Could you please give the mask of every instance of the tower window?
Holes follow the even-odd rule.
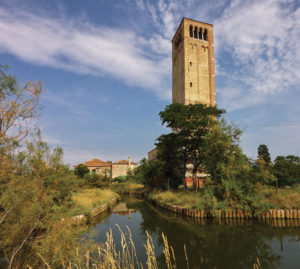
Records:
[[[192,66],[192,62],[190,62],[190,66]]]
[[[203,39],[207,41],[208,40],[207,29],[204,29]]]
[[[194,26],[190,25],[190,37],[193,37],[193,27]]]
[[[192,82],[190,82],[190,87],[192,87]]]
[[[200,27],[199,32],[199,39],[203,40],[201,39],[203,39],[203,32],[202,27]]]
[[[195,27],[194,32],[194,38],[198,38],[198,27]]]

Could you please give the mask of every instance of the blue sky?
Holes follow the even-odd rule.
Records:
[[[291,154],[300,155],[300,1],[280,0],[231,0],[174,1],[168,0],[74,0],[70,1],[64,0],[1,0],[0,5],[0,64],[11,65],[9,72],[17,77],[21,82],[43,80],[43,87],[41,116],[38,121],[44,138],[51,147],[62,146],[65,152],[65,161],[71,165],[94,158],[116,161],[130,156],[137,162],[152,149],[155,140],[160,134],[168,132],[160,123],[158,114],[171,100],[171,40],[183,16],[214,24],[216,71],[216,97],[218,106],[227,110],[225,118],[238,124],[244,131],[241,145],[248,156],[256,158],[258,145],[263,143],[268,146],[272,157]]]

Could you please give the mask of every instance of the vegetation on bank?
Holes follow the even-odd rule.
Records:
[[[253,160],[247,157],[243,152],[240,146],[240,139],[242,132],[236,125],[227,123],[224,118],[218,119],[224,111],[198,104],[194,105],[188,105],[172,104],[160,113],[162,123],[174,130],[168,134],[161,135],[156,141],[157,155],[155,160],[142,160],[140,165],[135,172],[135,179],[152,189],[159,190],[151,195],[168,203],[184,205],[188,208],[206,209],[210,210],[226,208],[238,208],[259,213],[271,208],[300,208],[299,200],[300,166],[300,158],[296,156],[278,156],[272,164],[269,151],[267,145],[259,145],[257,159]],[[187,172],[192,175],[194,187],[193,191],[187,188],[185,179]],[[198,187],[196,183],[199,172],[204,177],[204,187]]]
[[[116,183],[114,182],[109,185],[109,187],[113,192],[120,193],[128,193],[138,191],[144,188],[145,187],[144,184],[142,184],[137,182],[131,181],[127,181],[129,182],[120,182]]]
[[[73,200],[76,206],[78,206],[84,209],[84,212],[89,211],[104,204],[109,204],[112,202],[113,198],[119,198],[119,195],[109,189],[84,188],[82,188],[73,194]]]
[[[164,204],[170,204],[182,206],[184,208],[201,210],[200,209],[210,210],[219,209],[245,209],[245,205],[240,203],[232,204],[229,205],[226,200],[222,201],[218,201],[205,193],[205,189],[198,192],[188,191],[179,191],[175,192],[170,190],[164,191],[155,191],[151,193],[150,198],[158,201]],[[259,213],[263,209],[271,208],[286,209],[300,209],[300,187],[291,188],[289,187],[276,190],[276,187],[266,187],[262,189],[262,194],[256,209]],[[252,210],[249,207],[248,210]]]

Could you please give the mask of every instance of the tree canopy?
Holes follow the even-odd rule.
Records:
[[[202,104],[187,105],[179,104],[172,104],[167,106],[165,110],[159,113],[162,123],[163,124],[172,129],[172,133],[170,134],[160,136],[157,140],[158,158],[162,160],[165,170],[167,179],[171,176],[184,180],[187,164],[193,164],[193,174],[194,186],[196,186],[196,174],[200,167],[204,165],[205,147],[205,137],[215,123],[217,118],[221,116],[224,112],[224,110]]]

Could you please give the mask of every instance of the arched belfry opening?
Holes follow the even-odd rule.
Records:
[[[203,40],[208,41],[208,34],[207,29],[204,29],[203,38]]]
[[[190,31],[190,36],[192,39],[193,35],[193,26],[191,24],[189,29]]]
[[[198,36],[198,28],[197,25],[194,29],[194,38],[196,38],[197,40]]]
[[[201,26],[199,29],[199,39],[201,39],[202,41],[203,37],[203,31]]]

